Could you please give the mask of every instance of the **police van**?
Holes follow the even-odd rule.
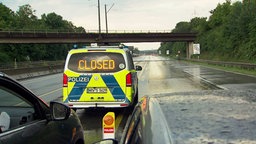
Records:
[[[143,70],[141,66],[135,66],[133,60],[132,56],[129,50],[125,48],[119,47],[87,47],[89,48],[74,49],[69,51],[66,60],[63,77],[63,102],[70,106],[70,107],[74,109],[96,107],[114,108],[134,106],[138,101],[138,82],[137,71]]]

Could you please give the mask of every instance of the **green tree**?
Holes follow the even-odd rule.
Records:
[[[31,30],[32,28],[32,30],[37,28],[38,20],[34,13],[35,13],[35,9],[34,11],[31,6],[27,4],[27,5],[20,6],[18,11],[16,13],[16,19],[15,24],[16,22],[16,28],[19,29],[27,29]]]
[[[189,22],[179,22],[176,26],[173,32],[197,32],[197,38],[196,42],[200,43],[201,52],[200,57],[206,59],[218,60],[233,61],[239,61],[256,62],[256,36],[256,1],[247,0],[241,1],[243,2],[238,1],[233,3],[229,0],[225,0],[227,1],[222,4],[218,4],[216,8],[211,11],[211,15],[208,20],[205,18],[194,18]],[[170,49],[174,52],[178,51],[185,52],[184,50],[185,44],[171,43],[161,43],[160,49]]]
[[[14,19],[14,12],[10,9],[1,3],[0,4],[0,30],[8,29],[12,28]]]
[[[4,29],[15,30],[25,30],[32,31],[36,30],[45,31],[51,31],[55,32],[59,31],[64,32],[85,32],[85,29],[82,27],[78,27],[74,26],[72,22],[65,20],[59,15],[53,12],[49,14],[43,14],[39,20],[36,16],[34,11],[30,5],[26,5],[20,6],[18,11],[16,12],[11,11],[10,9],[1,3],[0,4],[0,30],[6,30]],[[44,60],[64,60],[68,52],[72,46],[71,44],[0,44],[0,50],[1,56],[0,60],[5,62],[8,61],[24,61],[29,60],[33,61]]]
[[[64,26],[64,24],[63,20],[61,16],[56,14],[57,13],[52,12],[54,13],[46,14],[48,15],[44,14],[40,17],[42,17],[42,21],[48,29],[59,29]]]
[[[183,33],[190,32],[190,23],[188,22],[180,22],[176,24],[175,29],[172,30],[172,32],[176,33],[180,32]]]

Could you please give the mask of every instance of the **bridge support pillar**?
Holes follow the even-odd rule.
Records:
[[[186,51],[187,55],[187,59],[190,59],[192,54],[193,54],[193,46],[194,42],[188,42],[187,50]]]

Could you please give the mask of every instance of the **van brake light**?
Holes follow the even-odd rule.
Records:
[[[63,74],[63,87],[67,87],[68,79],[67,75],[65,74]]]
[[[129,72],[126,76],[126,86],[127,86],[131,87],[132,83],[132,74],[130,73]]]

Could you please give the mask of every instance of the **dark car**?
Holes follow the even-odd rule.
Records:
[[[80,144],[84,143],[84,137],[83,128],[80,121],[75,112],[66,105],[59,102],[50,102],[50,106],[27,89],[15,80],[0,72],[0,144],[16,144],[23,143],[21,144],[30,143],[43,144],[52,143],[56,144],[60,143],[62,144],[66,143],[71,144]]]

